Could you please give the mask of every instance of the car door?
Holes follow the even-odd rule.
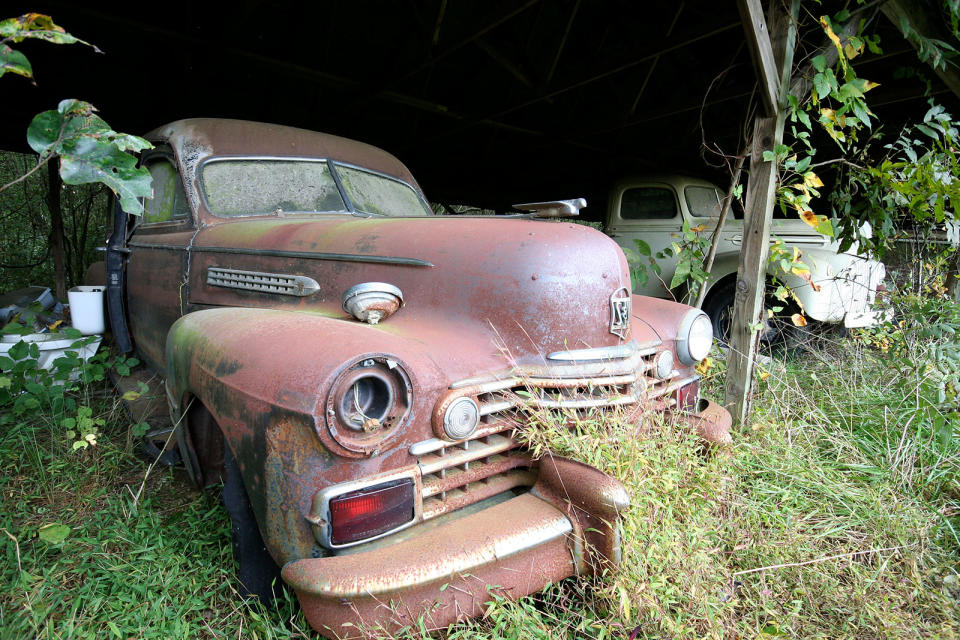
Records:
[[[187,290],[188,248],[195,231],[181,178],[172,154],[168,149],[159,148],[144,156],[142,164],[150,171],[153,182],[153,197],[144,201],[144,214],[135,220],[135,226],[127,246],[129,254],[126,270],[128,320],[134,344],[146,363],[158,371],[163,371],[166,335],[171,325],[184,313],[188,294]]]

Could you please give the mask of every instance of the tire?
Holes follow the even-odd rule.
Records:
[[[182,462],[178,449],[163,449],[164,441],[156,441],[148,437],[144,437],[140,442],[139,451],[149,462],[159,464],[166,467],[171,468]]]
[[[706,299],[701,309],[708,315],[713,327],[714,336],[721,346],[726,346],[728,341],[730,318],[732,311],[735,295],[736,285],[735,280],[728,279],[716,286]]]
[[[240,593],[245,596],[255,596],[267,605],[282,592],[283,586],[279,568],[267,550],[254,515],[240,472],[239,466],[229,447],[224,447],[224,462],[225,478],[222,494],[222,499],[231,520],[231,535],[234,554],[237,564],[237,577],[240,584]]]
[[[764,311],[765,327],[759,343],[767,348],[782,347],[792,344],[799,328],[793,325],[791,316],[800,310],[793,301],[783,302],[770,293],[771,287],[768,281],[765,296],[765,308],[784,307],[771,318],[767,318]],[[727,346],[728,342],[730,321],[736,292],[736,279],[729,279],[715,287],[703,304],[702,309],[708,316],[712,323],[715,337],[721,346]]]

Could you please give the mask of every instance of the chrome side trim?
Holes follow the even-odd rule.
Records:
[[[433,263],[415,258],[388,256],[301,251],[258,249],[238,247],[204,246],[191,245],[190,251],[200,253],[216,253],[302,259],[370,263],[403,265],[421,267],[435,267]]]
[[[317,292],[320,288],[318,283],[308,276],[248,271],[216,267],[208,267],[206,285],[265,293],[303,297]]]

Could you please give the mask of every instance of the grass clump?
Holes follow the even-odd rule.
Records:
[[[909,426],[889,417],[897,406],[882,359],[871,358],[862,343],[845,341],[767,365],[769,376],[757,394],[753,424],[737,433],[731,451],[703,456],[702,445],[684,425],[665,421],[638,438],[633,425],[618,420],[572,419],[574,429],[556,428],[570,417],[541,415],[542,424],[525,432],[535,448],[587,462],[622,480],[634,501],[623,519],[624,563],[588,586],[567,582],[518,603],[498,601],[488,609],[486,620],[458,626],[450,637],[514,638],[536,629],[550,630],[544,637],[729,638],[793,637],[798,638],[947,638],[956,636],[960,625],[956,586],[956,546],[946,514],[956,514],[957,458],[952,449],[934,454],[926,444],[903,437]],[[890,447],[896,442],[915,442],[912,449]]]

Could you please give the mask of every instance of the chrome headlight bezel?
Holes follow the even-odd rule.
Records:
[[[695,365],[704,359],[709,353],[713,340],[713,329],[712,324],[707,314],[698,309],[692,309],[684,315],[679,327],[676,340],[676,349],[678,358],[684,365]]]

